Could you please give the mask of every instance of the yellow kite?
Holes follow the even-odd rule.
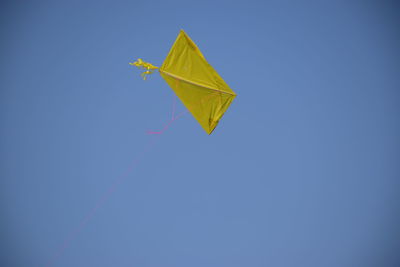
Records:
[[[173,90],[185,106],[208,134],[211,134],[226,111],[236,96],[235,92],[229,87],[215,70],[206,60],[197,46],[183,30],[181,30],[171,49],[167,57],[160,68],[139,59],[135,62],[130,64],[146,70],[141,76],[146,80],[146,75],[151,74],[157,69],[161,75]]]

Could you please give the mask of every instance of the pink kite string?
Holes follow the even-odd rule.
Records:
[[[119,176],[112,184],[108,189],[100,198],[96,203],[94,207],[90,210],[77,226],[71,231],[56,252],[48,261],[45,266],[48,267],[52,266],[60,257],[64,252],[77,237],[87,224],[94,216],[97,211],[101,208],[112,195],[116,190],[129,176],[128,176],[134,169],[138,164],[143,157],[154,147],[159,138],[152,138],[144,149],[130,164],[126,171]]]
[[[187,113],[188,111],[186,110],[182,112],[175,116],[176,104],[176,96],[174,95],[173,97],[172,112],[171,118],[160,131],[153,131],[149,130],[148,129],[147,134],[152,135],[156,135],[163,134],[173,123],[175,121]]]
[[[148,129],[147,134],[152,135],[157,135],[162,134],[171,126],[173,122],[177,120],[188,112],[187,108],[185,111],[184,111],[175,116],[176,102],[176,97],[174,94],[172,110],[172,114],[171,118],[160,131],[153,131],[149,130]],[[220,97],[220,94],[215,94],[215,93],[206,96],[200,99],[200,101],[194,106],[197,107],[202,104],[206,100],[208,100],[214,97]]]
[[[106,202],[112,195],[121,184],[127,179],[129,174],[133,171],[140,161],[155,145],[159,138],[152,138],[144,149],[130,164],[126,171],[119,176],[99,199],[96,203],[94,207],[87,213],[81,221],[68,235],[56,252],[48,261],[45,266],[49,267],[53,265],[70,245],[72,241],[76,239],[81,231],[82,231],[89,221],[93,218],[95,214]],[[175,121],[187,112],[187,111],[182,112],[175,117],[176,99],[174,95],[173,101],[172,112],[172,116],[169,122],[163,127],[161,131],[157,132],[149,131],[146,133],[160,135],[166,131],[174,121]]]

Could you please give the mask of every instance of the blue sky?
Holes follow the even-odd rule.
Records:
[[[277,267],[396,266],[400,264],[398,253],[400,236],[399,179],[400,126],[399,115],[400,58],[399,5],[388,1],[172,1],[5,1],[1,2],[0,131],[0,266],[70,266],[211,267],[272,266]],[[190,115],[183,116],[160,137],[146,135],[146,130],[159,130],[170,117],[173,92],[157,73],[144,82],[139,71],[128,64],[139,57],[156,65],[161,65],[180,29],[184,29],[197,44],[207,59],[238,95],[212,135],[208,136]],[[99,202],[116,181],[121,181],[113,192],[103,202]],[[176,109],[185,111],[180,103]]]

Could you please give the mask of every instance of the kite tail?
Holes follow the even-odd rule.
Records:
[[[155,66],[150,63],[146,62],[139,58],[138,60],[132,63],[128,63],[131,65],[138,67],[139,69],[143,69],[147,70],[145,71],[140,75],[142,76],[145,81],[147,77],[146,75],[152,74],[154,71],[155,70],[159,68]]]

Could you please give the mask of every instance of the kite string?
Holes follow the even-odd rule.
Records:
[[[157,135],[162,134],[167,130],[168,130],[171,125],[177,120],[188,112],[187,110],[184,111],[175,116],[175,108],[173,107],[172,115],[170,121],[169,119],[161,130],[157,131],[148,130],[147,133],[148,135],[152,135],[156,134]],[[175,99],[174,102],[173,106],[175,106]]]
[[[172,107],[171,118],[160,131],[153,131],[149,130],[148,129],[147,134],[151,135],[158,134],[163,134],[172,124],[175,121],[188,112],[188,110],[186,110],[180,113],[176,116],[175,117],[176,109],[176,98],[177,98],[175,94],[173,94]],[[176,82],[177,86],[179,86],[179,82],[177,79]]]
[[[173,95],[172,111],[172,115],[171,118],[164,126],[160,131],[154,131],[148,130],[147,133],[149,135],[157,135],[162,134],[171,126],[173,122],[177,120],[184,115],[190,111],[187,109],[175,115],[176,111],[176,95]],[[201,98],[200,98],[199,102],[194,107],[198,107],[204,103],[204,102],[216,97],[219,97],[221,102],[222,95],[221,97],[221,93],[212,93],[209,95],[207,95]],[[177,81],[177,86],[178,84],[178,79]]]
[[[131,162],[126,171],[119,176],[98,200],[95,205],[84,217],[81,221],[69,234],[65,239],[54,255],[50,258],[45,266],[48,267],[52,266],[56,261],[70,245],[71,242],[77,238],[79,234],[84,228],[87,224],[94,216],[97,211],[101,208],[117,189],[119,185],[123,183],[129,176],[128,176],[134,169],[138,164],[143,157],[154,147],[159,138],[152,138],[148,144],[136,158]]]
[[[48,267],[52,265],[63,253],[69,246],[72,241],[76,239],[79,234],[93,217],[96,213],[112,195],[115,192],[119,185],[123,183],[128,177],[128,176],[138,164],[141,158],[145,156],[155,144],[159,138],[152,138],[151,140],[141,153],[134,159],[128,167],[127,170],[118,177],[98,200],[95,205],[84,217],[78,225],[72,230],[54,255],[49,260],[45,266]],[[148,132],[148,134],[157,134],[159,135],[165,132],[172,124],[175,121],[188,112],[187,110],[184,111],[175,116],[176,106],[176,97],[173,93],[172,115],[170,120],[164,127],[160,132]]]

